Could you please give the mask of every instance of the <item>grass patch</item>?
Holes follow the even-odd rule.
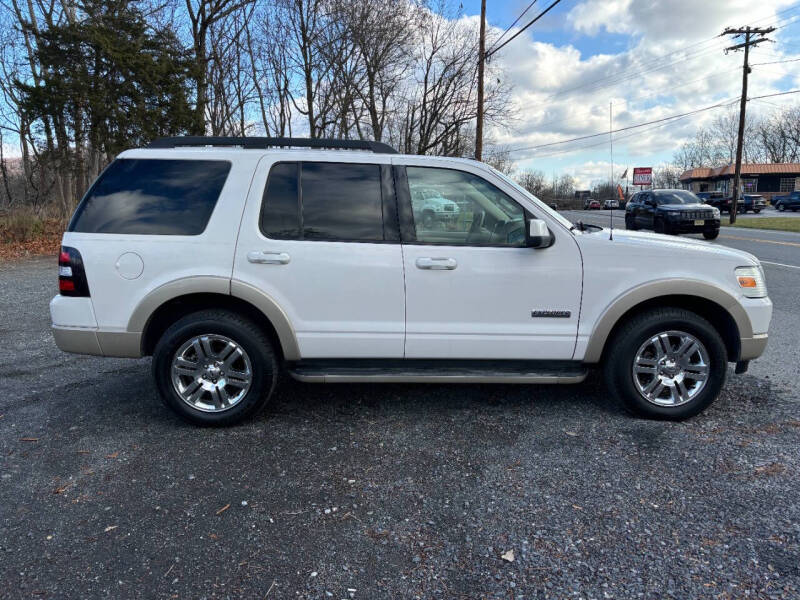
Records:
[[[796,232],[800,232],[800,218],[784,217],[769,217],[748,219],[739,217],[734,225],[729,225],[724,218],[721,226],[729,226],[741,228],[761,229]]]
[[[51,254],[55,256],[60,246],[60,241],[67,222],[62,218],[43,217],[28,209],[15,209],[8,211],[0,211],[0,261],[22,258],[28,256]]]

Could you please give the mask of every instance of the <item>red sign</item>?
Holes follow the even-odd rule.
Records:
[[[652,185],[652,167],[635,167],[633,171],[633,185],[639,185],[643,186],[648,185]]]

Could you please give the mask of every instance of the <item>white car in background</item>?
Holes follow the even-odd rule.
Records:
[[[457,203],[448,199],[443,196],[436,190],[428,188],[422,188],[420,189],[411,189],[411,201],[414,217],[416,222],[426,229],[433,229],[438,225],[445,225],[454,221],[460,212],[460,208]]]

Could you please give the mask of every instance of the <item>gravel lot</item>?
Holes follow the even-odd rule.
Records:
[[[800,590],[800,407],[789,389],[761,372],[731,378],[718,402],[704,415],[682,424],[648,422],[627,417],[607,398],[597,377],[582,385],[564,387],[368,385],[314,386],[284,380],[272,407],[255,422],[227,430],[202,430],[182,424],[160,405],[149,376],[149,360],[127,361],[65,355],[56,349],[50,337],[47,304],[55,289],[55,260],[51,258],[0,265],[0,335],[5,349],[0,364],[0,597],[89,598],[101,597],[228,598],[799,598]]]

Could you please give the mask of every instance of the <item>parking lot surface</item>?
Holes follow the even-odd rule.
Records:
[[[198,429],[179,422],[158,402],[146,359],[130,361],[66,355],[54,348],[46,305],[55,290],[55,257],[0,264],[0,492],[0,596],[11,598],[682,598],[800,598],[800,408],[788,366],[797,363],[797,271],[766,271],[776,309],[769,353],[744,376],[731,376],[719,400],[704,414],[683,424],[631,419],[608,399],[598,375],[580,386],[306,385],[284,379],[273,404],[256,421],[225,430]]]

